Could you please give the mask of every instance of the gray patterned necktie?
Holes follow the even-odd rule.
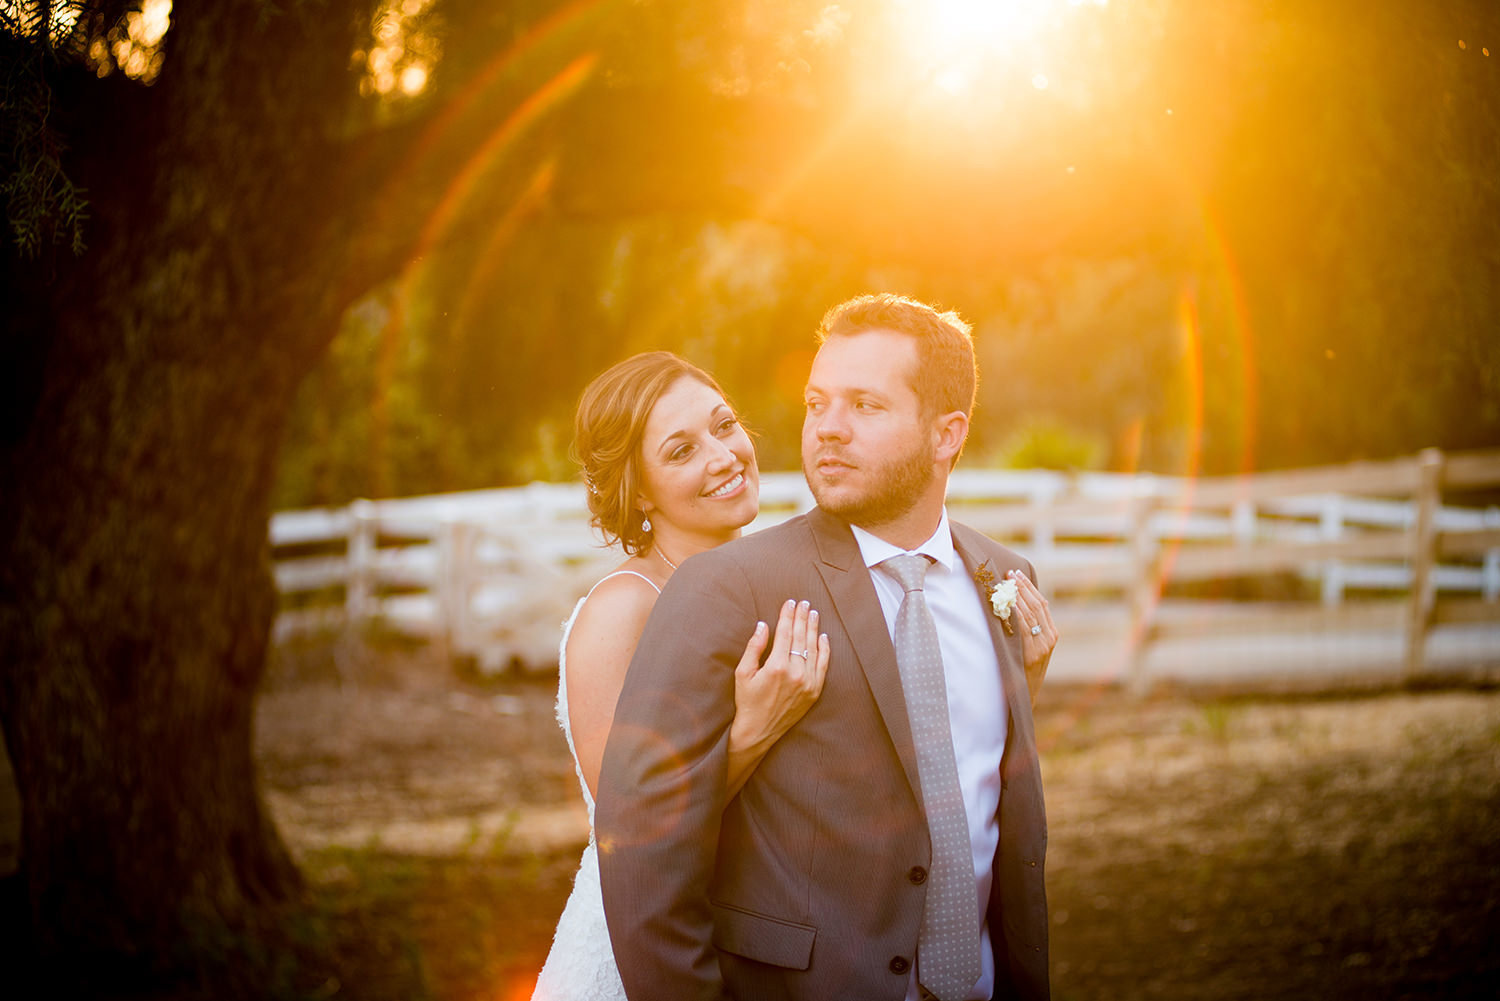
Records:
[[[919,978],[921,985],[942,1001],[957,1001],[967,995],[982,973],[975,878],[969,832],[952,739],[944,673],[936,627],[922,589],[930,561],[925,555],[905,554],[885,559],[878,567],[899,581],[905,593],[895,621],[894,645],[917,756],[918,770],[931,841],[932,855],[925,906],[919,933]]]

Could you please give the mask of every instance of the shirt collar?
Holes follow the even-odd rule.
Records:
[[[957,564],[958,558],[953,542],[947,511],[944,507],[936,530],[930,538],[909,552],[927,555],[951,573]],[[858,526],[851,524],[850,527],[859,547],[866,566],[872,569],[888,558],[908,552],[871,534]]]

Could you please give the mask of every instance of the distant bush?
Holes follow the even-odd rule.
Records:
[[[1025,422],[1002,441],[983,465],[1019,469],[1049,469],[1063,471],[1088,471],[1102,468],[1108,453],[1108,445],[1100,436],[1068,425],[1051,418],[1041,417]]]

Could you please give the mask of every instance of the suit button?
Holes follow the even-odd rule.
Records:
[[[921,885],[928,879],[928,873],[926,869],[920,866],[913,866],[909,871],[907,875],[908,881],[914,885]]]
[[[889,963],[889,968],[891,972],[899,975],[908,973],[911,965],[909,960],[901,956],[896,956],[891,959]]]

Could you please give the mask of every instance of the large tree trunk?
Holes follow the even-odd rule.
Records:
[[[259,0],[181,0],[173,6],[164,72],[152,87],[48,64],[50,122],[71,146],[64,165],[91,202],[83,256],[54,248],[27,262],[7,240],[0,259],[0,567],[0,719],[21,802],[25,925],[58,997],[186,983],[195,997],[256,997],[301,986],[285,970],[287,908],[301,906],[298,873],[259,796],[252,754],[252,714],[276,603],[268,554],[269,499],[283,423],[298,383],[326,347],[348,302],[399,270],[451,178],[526,95],[459,88],[452,106],[375,129],[349,66],[357,38],[368,38],[373,0],[274,4]],[[28,51],[15,37],[0,36],[0,59]]]
[[[119,272],[101,287],[101,303],[77,302],[59,315],[39,403],[24,439],[6,457],[4,478],[16,487],[5,506],[0,712],[23,806],[22,864],[41,952],[71,959],[90,953],[155,964],[199,932],[211,936],[252,927],[256,909],[287,899],[298,878],[260,803],[251,756],[252,705],[274,608],[265,530],[271,470],[288,388],[249,359],[227,358],[240,377],[226,388],[213,349],[190,342],[226,322],[199,299],[146,301],[115,282],[150,288]],[[134,352],[99,343],[112,337],[127,341],[134,327],[155,354],[170,331],[184,353],[170,364],[143,364]],[[141,268],[159,272],[169,262],[141,260]]]
[[[311,102],[277,103],[274,75],[307,86],[347,71],[347,33],[325,28],[317,46],[302,44],[304,24],[253,2],[177,6],[168,71],[154,88],[63,73],[52,83],[62,125],[76,148],[69,165],[94,205],[86,255],[6,260],[0,280],[9,322],[5,422],[0,436],[0,718],[20,794],[23,823],[21,869],[35,949],[61,992],[183,980],[217,996],[261,994],[251,956],[265,946],[299,887],[299,876],[259,796],[252,753],[252,710],[275,606],[266,528],[281,424],[299,377],[335,329],[338,305],[328,247],[329,220],[310,207],[334,180],[323,152],[330,111]]]

